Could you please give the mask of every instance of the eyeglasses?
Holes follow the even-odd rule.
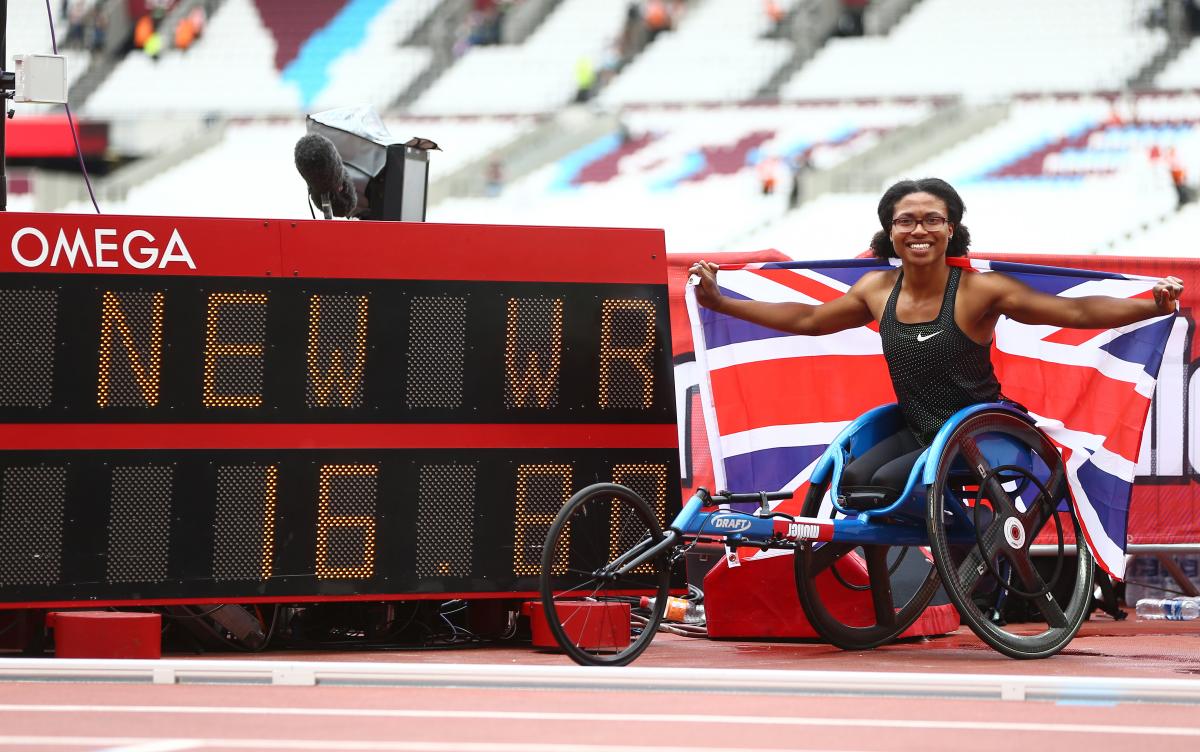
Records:
[[[892,220],[892,226],[897,229],[906,232],[914,230],[918,224],[922,225],[928,231],[937,231],[943,228],[949,222],[946,218],[936,214],[931,214],[925,216],[919,220],[910,216],[903,216]]]

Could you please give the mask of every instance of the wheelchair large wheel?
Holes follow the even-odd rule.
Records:
[[[927,523],[932,554],[946,590],[962,618],[981,639],[1000,652],[1015,658],[1040,658],[1054,655],[1074,638],[1091,609],[1094,563],[1078,524],[1059,452],[1042,432],[1014,413],[988,410],[968,417],[951,435],[938,462],[936,480],[929,488]],[[1046,621],[1044,630],[1012,628],[992,616],[997,598],[1025,598]],[[1029,548],[1047,524],[1055,532],[1060,548],[1049,583],[1035,566]],[[1067,581],[1058,582],[1063,571],[1063,528],[1068,523],[1074,528],[1078,565]],[[965,531],[975,544],[949,543],[950,531]]]
[[[578,491],[557,514],[544,543],[539,586],[543,613],[552,636],[569,657],[581,665],[627,665],[648,647],[662,619],[669,591],[670,550],[620,576],[614,572],[620,562],[631,561],[626,552],[648,548],[664,539],[662,527],[645,501],[630,489],[614,484],[595,484]],[[654,599],[648,609],[640,606],[643,596]]]
[[[805,542],[795,551],[795,572],[798,596],[806,617],[820,636],[835,646],[847,650],[865,650],[891,642],[915,622],[932,599],[938,588],[938,572],[918,547]],[[833,516],[832,505],[822,508],[829,481],[811,485],[802,508],[802,517]],[[904,579],[894,576],[903,559],[909,559]],[[870,602],[866,604],[868,590]]]

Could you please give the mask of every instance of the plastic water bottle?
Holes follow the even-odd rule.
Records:
[[[664,621],[677,622],[693,625],[702,625],[706,623],[705,610],[703,604],[695,601],[668,595],[664,616]],[[640,600],[641,607],[653,609],[657,599],[644,596]]]
[[[1200,600],[1189,598],[1159,599],[1146,598],[1137,601],[1135,608],[1138,619],[1149,620],[1192,620],[1200,618]]]

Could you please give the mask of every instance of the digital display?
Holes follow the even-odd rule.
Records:
[[[0,219],[8,249],[0,248],[0,596],[3,606],[217,600],[256,601],[520,593],[535,592],[545,534],[564,500],[590,482],[616,482],[633,487],[668,521],[680,505],[665,266],[660,236],[641,231],[439,227],[401,223],[279,223],[220,220],[124,218],[113,229],[73,216],[11,215]],[[613,550],[626,547],[620,519],[607,530]],[[357,258],[337,252],[339,242],[358,248]],[[567,567],[571,548],[565,545],[556,566]],[[391,251],[399,245],[415,253],[401,258]]]
[[[228,422],[365,422],[574,423],[663,421],[674,414],[665,291],[649,285],[410,281],[307,281],[180,278],[103,278],[24,274],[0,278],[0,318],[8,329],[0,344],[0,419],[7,421]]]
[[[559,507],[576,489],[594,481],[616,481],[637,489],[663,517],[678,510],[679,494],[672,482],[676,467],[671,450],[521,450],[357,450],[0,452],[0,591],[6,601],[36,602],[90,599],[292,598],[314,595],[535,592],[544,536]],[[618,520],[611,531],[611,547],[626,548]]]

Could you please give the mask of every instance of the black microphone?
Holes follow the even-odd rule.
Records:
[[[317,134],[309,134],[300,138],[295,145],[294,158],[296,167],[308,188],[309,195],[313,202],[322,206],[325,218],[349,216],[357,206],[357,195],[349,174],[332,142],[327,137]]]

